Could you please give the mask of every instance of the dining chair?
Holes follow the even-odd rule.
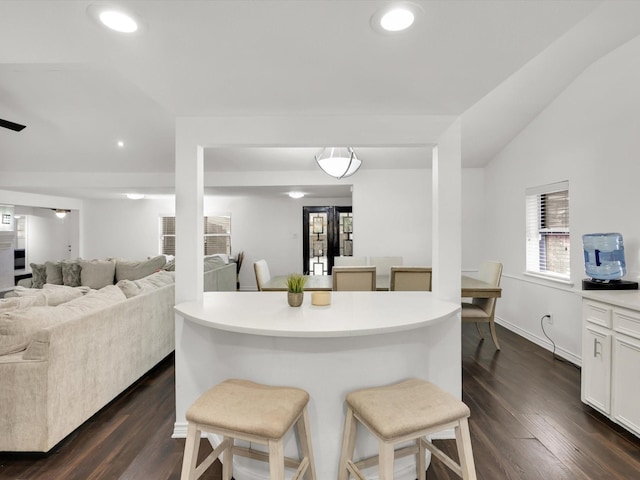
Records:
[[[376,268],[372,266],[334,266],[332,273],[333,287],[333,291],[376,291]]]
[[[367,261],[365,256],[335,256],[334,259],[334,266],[367,266]]]
[[[402,266],[392,266],[390,269],[391,274],[390,281],[390,291],[431,291],[432,267]]]
[[[269,281],[271,277],[269,270],[268,264],[267,264],[266,260],[262,259],[254,262],[254,269],[258,291],[262,291],[263,285]]]
[[[484,339],[484,335],[480,327],[480,323],[488,323],[492,339],[497,350],[501,350],[496,333],[494,320],[495,312],[496,298],[473,298],[471,302],[462,302],[462,310],[461,314],[462,322],[474,322],[482,339]],[[499,286],[503,267],[502,263],[491,261],[483,261],[480,265],[477,278],[480,280],[493,286]]]
[[[393,266],[403,266],[403,256],[373,256],[369,258],[369,265],[376,267],[377,271],[377,275],[382,276],[390,276],[390,268]]]

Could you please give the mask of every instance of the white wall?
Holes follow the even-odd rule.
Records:
[[[579,290],[584,273],[581,234],[608,231],[620,232],[624,236],[628,273],[626,278],[637,280],[640,276],[640,223],[637,219],[636,208],[640,203],[638,180],[640,176],[640,134],[640,62],[640,38],[636,38],[595,63],[580,76],[494,159],[486,168],[486,228],[477,232],[485,237],[484,245],[488,256],[504,262],[503,297],[497,302],[497,313],[500,322],[539,343],[549,346],[540,329],[540,317],[549,312],[554,313],[554,324],[544,327],[559,348],[559,353],[575,361],[580,361],[581,318]],[[571,272],[572,287],[532,279],[522,274],[525,270],[524,213],[524,193],[526,188],[569,179],[570,190]]]
[[[406,264],[431,265],[431,169],[416,170],[362,170],[349,180],[353,182],[353,198],[306,198],[296,200],[283,196],[248,195],[240,196],[204,196],[204,214],[232,214],[232,256],[244,250],[245,258],[240,274],[241,289],[256,289],[252,263],[262,258],[268,261],[272,275],[276,275],[302,271],[302,206],[354,206],[354,254],[359,255],[402,255]],[[159,216],[176,214],[173,198],[136,200],[88,200],[84,202],[83,254],[85,258],[117,257],[140,259],[159,253]],[[464,169],[462,177],[463,187],[463,258],[463,267],[474,270],[483,256],[479,239],[472,234],[482,228],[483,194],[483,169]]]
[[[84,242],[83,257],[88,259],[113,257],[139,260],[159,254],[159,237],[160,231],[159,216],[164,215],[174,215],[175,211],[173,196],[164,198],[135,200],[122,199],[114,200],[86,200],[84,207],[84,224],[83,228]]]
[[[27,234],[26,243],[26,267],[31,263],[42,264],[47,261],[55,261],[73,258],[74,248],[79,243],[74,234],[77,224],[77,213],[73,215],[69,214],[63,219],[58,218],[52,210],[47,208],[32,208],[30,213],[26,217],[26,225]]]
[[[391,170],[359,171],[353,178],[354,246],[354,256],[402,256],[404,265],[431,265],[432,251],[431,227],[432,223],[431,169],[419,170]]]

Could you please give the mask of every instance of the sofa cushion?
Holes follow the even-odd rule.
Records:
[[[87,286],[93,289],[100,289],[108,285],[114,285],[115,269],[116,262],[113,260],[92,260],[80,260],[81,270],[81,286]]]
[[[56,308],[77,314],[83,314],[99,310],[107,307],[111,305],[125,301],[127,298],[121,290],[121,289],[114,285],[109,285],[97,290],[93,290],[83,296],[79,297],[60,305]]]
[[[0,312],[5,312],[11,310],[24,309],[33,306],[47,306],[47,299],[42,290],[37,290],[38,294],[27,296],[16,296],[16,297],[0,299]]]
[[[16,310],[0,313],[0,355],[7,355],[25,350],[32,338],[38,330],[60,323],[69,319],[69,313],[61,310],[56,310],[60,307],[33,306],[28,308],[20,310]]]
[[[35,296],[41,294],[45,296],[46,301],[45,305],[52,306],[56,306],[58,305],[79,297],[80,297],[90,291],[89,287],[69,287],[62,285],[48,284],[44,284],[41,289],[28,288],[17,286],[14,290],[14,294],[18,297],[26,297]]]
[[[41,288],[46,282],[46,268],[44,264],[39,264],[31,263],[30,265],[32,273],[32,285],[31,283],[32,288]]]
[[[209,256],[204,256],[204,265],[203,270],[206,272],[220,267],[226,265],[223,258],[218,255],[213,255]]]
[[[138,286],[142,288],[148,286],[159,288],[171,284],[175,283],[175,272],[159,271],[142,279],[134,281]]]
[[[75,261],[61,261],[61,267],[63,282],[64,285],[72,287],[77,287],[81,286],[81,268],[80,259]]]
[[[116,282],[123,280],[138,280],[162,269],[166,262],[166,258],[163,254],[158,256],[142,261],[116,260],[115,275]]]
[[[62,267],[62,263],[60,262],[47,261],[44,265],[45,265],[46,275],[46,283],[50,284],[63,285]]]
[[[108,307],[126,300],[125,296],[119,288],[113,285],[109,285],[99,290],[91,291],[87,294],[54,307],[50,306],[34,306],[19,310],[14,310],[0,313],[0,355],[7,355],[25,350],[36,333],[40,330]]]

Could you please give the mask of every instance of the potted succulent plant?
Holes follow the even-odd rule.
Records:
[[[306,282],[306,277],[300,274],[292,273],[287,278],[287,292],[288,302],[290,306],[294,307],[298,307],[302,305],[304,294],[304,286]]]

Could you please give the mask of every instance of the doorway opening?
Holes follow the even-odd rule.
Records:
[[[311,275],[331,275],[335,256],[353,256],[353,215],[351,206],[308,206],[303,208],[303,258],[304,274]]]

